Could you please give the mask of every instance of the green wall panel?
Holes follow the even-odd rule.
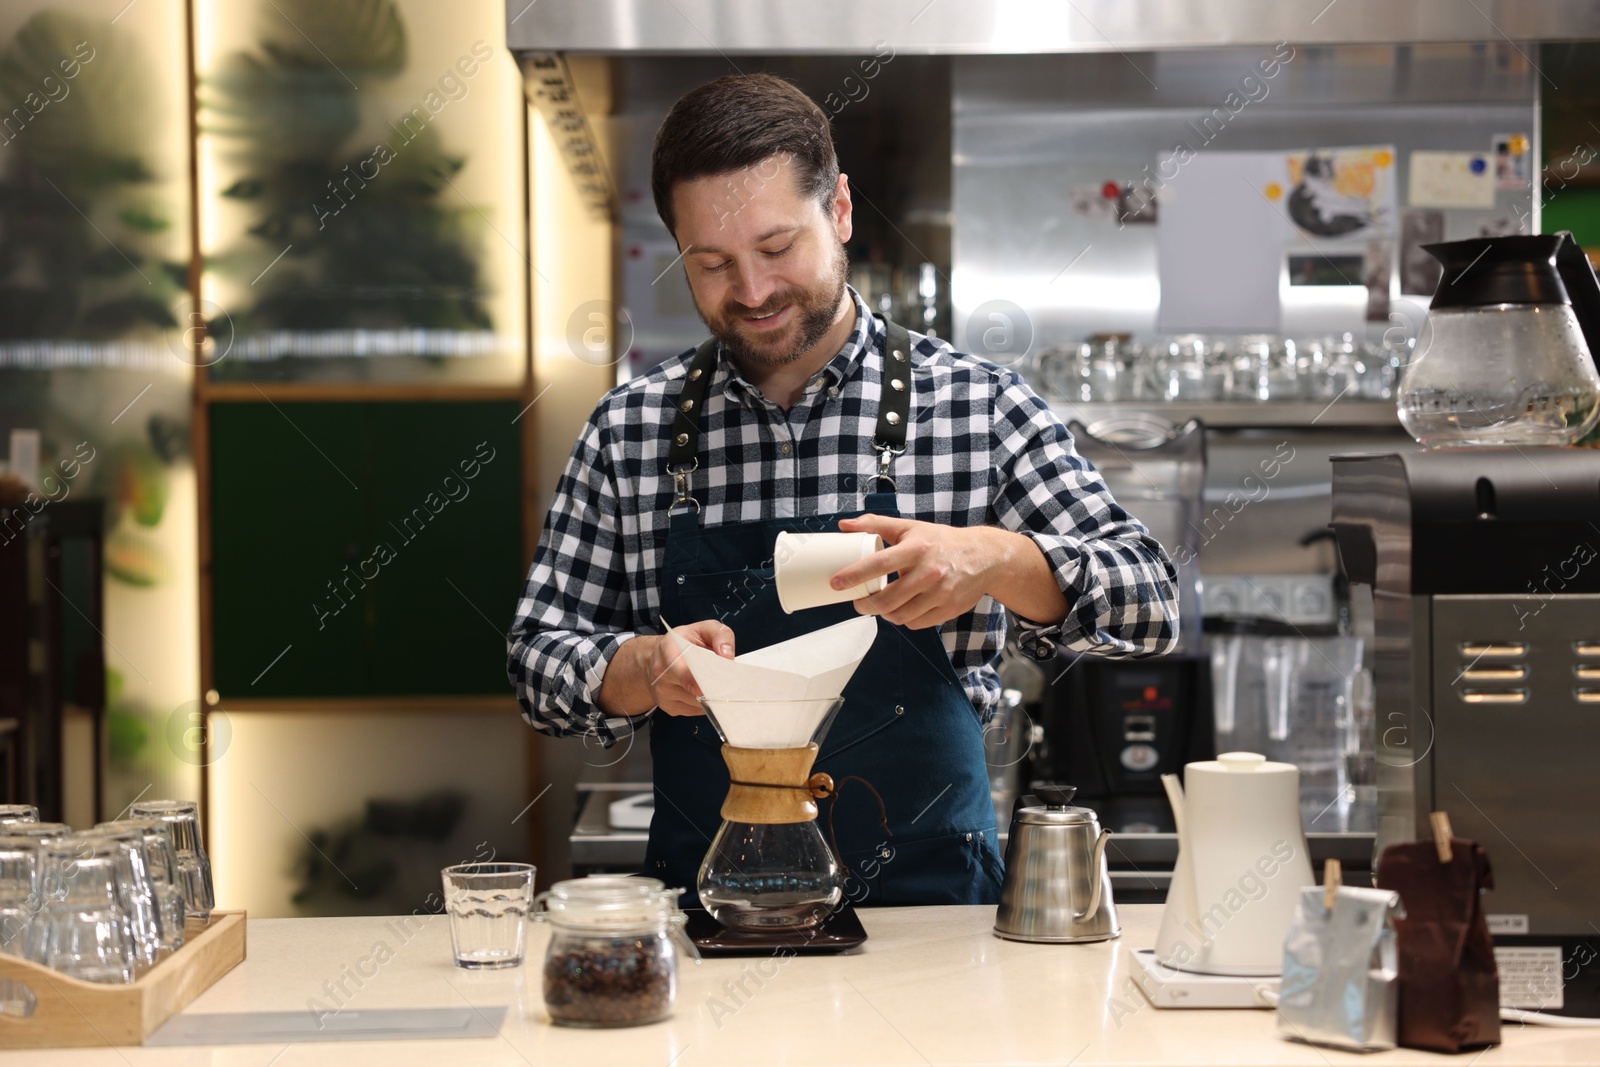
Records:
[[[523,577],[520,519],[521,468],[515,402],[246,402],[213,404],[210,410],[214,684],[223,698],[506,694],[504,639]]]

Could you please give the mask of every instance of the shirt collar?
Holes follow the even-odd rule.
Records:
[[[818,373],[812,381],[824,376],[832,387],[841,387],[860,367],[865,353],[875,347],[881,349],[884,339],[884,330],[880,322],[874,318],[865,301],[855,289],[847,284],[846,289],[856,309],[856,319],[851,333],[840,350]],[[731,399],[738,399],[739,392],[752,399],[760,398],[760,391],[742,376],[719,344],[718,349],[719,373],[726,372],[727,378],[723,383],[723,391]]]

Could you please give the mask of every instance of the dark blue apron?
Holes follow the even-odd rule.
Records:
[[[909,630],[880,619],[878,637],[845,690],[842,707],[822,745],[816,769],[830,774],[841,792],[823,802],[822,827],[827,834],[830,804],[838,857],[850,873],[845,896],[858,904],[996,904],[1003,873],[978,715],[953,668],[936,628]],[[674,626],[719,618],[734,630],[739,653],[756,650],[858,616],[850,603],[785,613],[778,603],[771,564],[778,531],[835,531],[844,513],[701,527],[697,507],[672,514],[661,576],[661,615]],[[705,717],[672,717],[658,709],[650,719],[655,801],[644,873],[692,891],[701,862],[721,821],[719,811],[729,784],[716,730]],[[898,517],[894,493],[869,493],[865,512]],[[680,457],[698,435],[680,423],[673,428]],[[890,350],[909,352],[905,331],[888,322]],[[706,344],[694,363],[708,381],[716,347]],[[882,800],[886,834],[877,799],[848,776],[857,776],[873,786]]]

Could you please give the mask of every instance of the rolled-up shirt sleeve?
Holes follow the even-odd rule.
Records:
[[[1111,658],[1158,655],[1175,648],[1179,631],[1176,568],[1164,549],[1143,525],[1116,503],[1103,479],[1075,450],[1069,431],[1014,373],[1000,374],[993,425],[995,462],[1001,473],[993,506],[997,524],[1030,537],[1043,553],[1069,606],[1065,620],[1049,626],[1018,617],[1020,643],[1048,654],[1054,645]]]
[[[591,735],[607,747],[632,730],[642,718],[606,716],[596,702],[609,662],[624,642],[638,635],[627,579],[615,484],[598,410],[574,446],[554,495],[508,637],[508,674],[525,717],[536,729],[549,735]]]

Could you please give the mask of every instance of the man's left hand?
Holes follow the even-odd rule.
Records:
[[[960,528],[913,520],[872,515],[840,520],[840,531],[873,533],[882,537],[887,548],[837,572],[831,581],[834,589],[845,589],[898,571],[898,577],[878,593],[853,601],[859,613],[880,615],[892,623],[914,629],[936,627],[973,609],[980,599],[992,590],[995,575],[1010,565],[1019,538],[1007,531],[988,527]]]

